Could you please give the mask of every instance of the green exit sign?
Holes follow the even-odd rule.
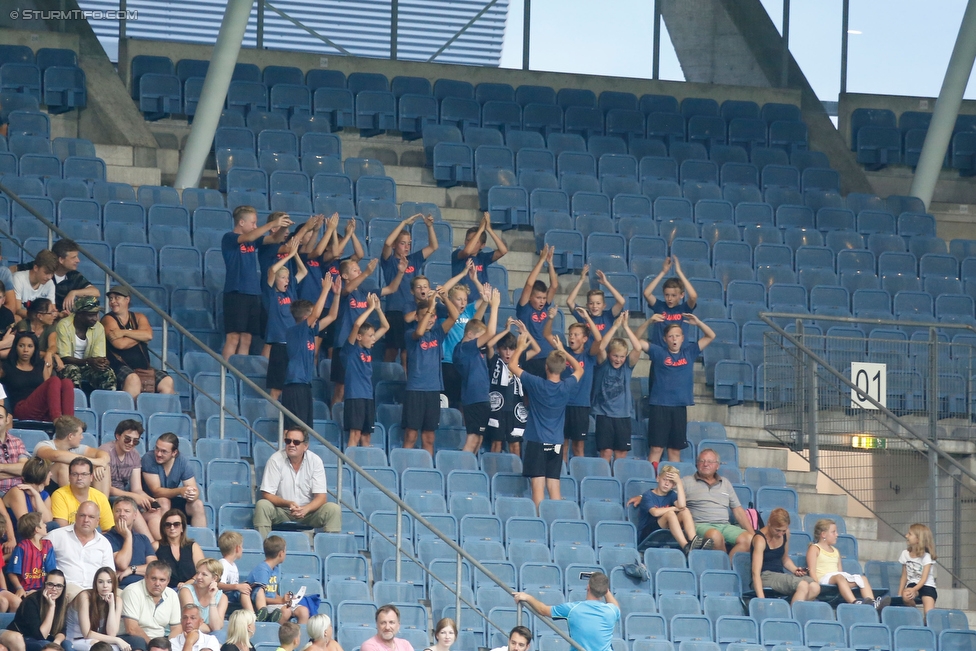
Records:
[[[870,436],[853,436],[851,444],[854,449],[883,449],[887,448],[887,439],[885,438]]]

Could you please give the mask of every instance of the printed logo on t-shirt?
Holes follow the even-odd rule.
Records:
[[[598,331],[602,332],[606,329],[606,325],[605,323],[601,323],[599,324],[595,324]]]
[[[318,260],[309,260],[305,263],[307,267],[319,267],[321,266]]]
[[[674,367],[685,366],[688,364],[688,360],[685,358],[674,359],[670,356],[664,357],[664,365],[670,367]]]
[[[279,306],[280,305],[290,305],[292,301],[290,296],[280,296],[277,298]]]
[[[548,317],[547,312],[532,312],[531,318],[533,322],[541,323],[545,321]]]
[[[240,253],[245,254],[254,253],[256,249],[253,244],[246,243],[240,245]]]
[[[307,341],[306,344],[306,349],[310,351],[314,352],[315,348],[314,342],[312,341]]]
[[[684,316],[680,313],[661,313],[666,321],[681,321]]]
[[[372,358],[370,353],[362,352],[360,354],[360,360],[365,363],[372,363]]]
[[[436,339],[428,341],[426,340],[420,342],[420,348],[425,351],[429,349],[439,347],[439,343]]]
[[[365,309],[369,306],[366,300],[361,301],[357,301],[354,297],[350,296],[350,300],[349,304],[350,308],[355,309]]]

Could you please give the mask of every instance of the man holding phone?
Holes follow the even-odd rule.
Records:
[[[525,592],[514,592],[515,603],[526,602],[536,613],[555,619],[564,619],[568,621],[570,637],[588,651],[611,651],[614,628],[620,619],[621,615],[618,603],[609,591],[609,580],[606,574],[594,571],[589,577],[586,600],[581,602],[570,602],[550,607]]]

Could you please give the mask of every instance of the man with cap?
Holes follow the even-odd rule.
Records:
[[[153,337],[152,328],[146,316],[129,310],[131,298],[127,287],[116,285],[107,293],[109,312],[101,319],[101,324],[104,328],[110,365],[114,371],[119,389],[128,393],[135,399],[143,391],[143,374],[148,380],[148,373],[138,373],[135,371],[151,371],[154,375],[153,381],[156,393],[171,394],[175,393],[173,379],[163,371],[152,368],[148,346]]]
[[[86,382],[91,389],[116,390],[116,377],[106,355],[106,342],[105,329],[98,320],[98,314],[101,309],[97,298],[90,296],[82,296],[75,299],[73,313],[61,319],[57,326],[57,351],[64,365],[61,377],[72,380],[77,387]]]

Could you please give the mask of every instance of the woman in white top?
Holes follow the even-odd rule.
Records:
[[[122,608],[116,572],[108,567],[103,567],[96,571],[92,588],[79,593],[68,610],[66,621],[66,639],[76,651],[86,651],[97,642],[104,642],[112,645],[114,651],[131,651],[131,645],[119,637]]]

